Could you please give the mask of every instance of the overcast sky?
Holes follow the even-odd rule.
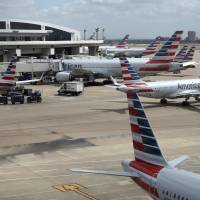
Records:
[[[105,27],[105,34],[107,38],[119,38],[129,32],[131,38],[153,38],[158,35],[167,36],[171,35],[175,30],[180,29],[186,31],[191,30],[195,30],[198,37],[200,34],[200,28],[199,24],[200,18],[200,0],[0,0],[0,18],[12,18],[32,20],[48,22],[73,28],[82,31],[87,28],[87,34],[90,36],[96,27]]]

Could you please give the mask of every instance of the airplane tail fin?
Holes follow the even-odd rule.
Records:
[[[16,57],[12,57],[12,58],[7,68],[5,73],[2,78],[5,80],[14,80],[15,79],[16,71],[16,61],[17,61]]]
[[[188,48],[188,46],[186,45],[184,45],[181,50],[177,53],[173,61],[176,62],[182,62],[184,59],[186,55]]]
[[[131,65],[127,59],[128,58],[122,57],[120,59],[121,70],[124,81],[124,83],[126,86],[130,86],[132,84],[136,84],[137,82],[137,85],[146,85],[145,81],[142,80],[139,75]]]
[[[145,55],[155,54],[157,52],[159,45],[160,47],[160,43],[161,37],[159,36],[155,38],[148,46],[143,53]]]
[[[193,60],[194,54],[195,52],[195,48],[197,47],[193,46],[188,50],[188,51],[183,59],[183,61],[189,61]]]
[[[116,48],[123,48],[127,45],[129,36],[129,34],[125,35],[125,36],[116,46]]]
[[[131,129],[132,133],[133,145],[134,150],[135,160],[130,163],[130,166],[139,170],[142,170],[143,166],[146,169],[155,169],[160,169],[169,165],[163,156],[153,131],[147,118],[143,107],[137,94],[133,90],[129,90],[127,93],[128,104],[130,120]],[[148,167],[151,166],[150,168]]]
[[[183,33],[183,31],[176,31],[159,50],[153,57],[154,58],[150,59],[151,60],[146,63],[153,64],[168,64],[172,62],[175,56],[175,55],[180,43],[181,37]]]

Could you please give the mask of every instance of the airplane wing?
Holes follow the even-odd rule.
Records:
[[[40,78],[40,79],[24,80],[25,81],[16,81],[16,85],[23,85],[37,82],[41,81],[43,77],[44,73],[43,73]]]
[[[70,169],[71,171],[76,172],[88,173],[97,174],[109,175],[116,176],[131,177],[139,177],[139,175],[135,172],[120,172],[108,170],[95,170],[79,169]]]
[[[34,79],[32,80],[28,80],[20,81],[16,81],[16,85],[22,85],[32,83],[38,82],[42,79]]]
[[[172,94],[172,95],[169,96],[172,98],[178,98],[187,97],[200,95],[200,91],[198,90],[186,90],[181,92],[180,92]]]
[[[184,68],[195,68],[197,65],[198,64],[194,61],[190,61],[186,62],[183,62],[182,65]]]

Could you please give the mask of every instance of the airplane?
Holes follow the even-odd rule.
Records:
[[[127,45],[129,37],[129,34],[126,34],[124,38],[117,44],[115,45],[117,46],[101,46],[99,47],[99,51],[102,53],[106,51],[108,49],[112,49],[125,48]]]
[[[193,60],[194,52],[195,54],[195,48],[197,47],[193,46],[188,50],[188,51],[183,60],[189,61]]]
[[[97,174],[117,176],[127,177],[132,179],[139,186],[154,200],[200,200],[200,174],[199,174],[184,170],[178,168],[179,164],[185,161],[188,157],[183,155],[173,160],[169,161],[166,160],[159,146],[158,142],[149,122],[137,93],[133,90],[128,90],[127,93],[128,105],[130,121],[132,136],[132,140],[135,160],[123,160],[121,163],[123,171],[119,171],[91,169],[71,169],[71,171],[76,172],[88,173]]]
[[[173,61],[180,42],[183,31],[176,31],[152,58],[129,58],[129,61],[142,76],[150,75],[154,75],[162,72],[166,73],[167,72],[175,72],[183,70],[189,65],[191,65],[191,61],[186,61],[182,63],[174,62]],[[59,82],[63,82],[68,81],[71,76],[77,71],[90,72],[94,77],[100,75],[104,77],[108,77],[112,76],[115,77],[121,75],[121,69],[120,64],[118,58],[109,59],[100,57],[100,58],[95,57],[93,58],[79,58],[67,59],[63,60],[63,71],[56,74],[56,80]]]
[[[194,56],[195,50],[195,46],[192,46],[187,52],[188,47],[186,44],[178,53],[174,59],[173,61],[175,62],[182,63],[186,62],[188,64],[186,65],[185,65],[184,69],[193,68],[197,67],[196,66],[196,62],[192,61]]]
[[[16,74],[16,66],[17,58],[13,56],[5,72],[1,78],[0,81],[0,90],[8,90],[14,87],[19,85],[23,85],[31,83],[38,82],[42,79],[42,77],[39,79],[27,80],[21,81],[17,81],[15,80]]]
[[[106,56],[113,57],[117,57],[117,58],[122,56],[129,57],[134,57],[138,58],[144,56],[153,54],[157,51],[160,46],[160,42],[161,38],[162,37],[158,36],[146,47],[148,48],[135,48],[137,47],[131,48],[109,48],[103,51]]]
[[[188,99],[189,100],[191,96],[192,97],[196,99],[194,100],[200,101],[199,97],[200,97],[200,78],[192,79],[170,80],[164,81],[146,82],[141,79],[139,75],[136,71],[134,67],[130,64],[127,58],[120,58],[122,73],[124,81],[124,84],[118,84],[115,82],[116,89],[120,91],[125,92],[128,90],[132,89],[138,92],[140,96],[146,97],[150,98],[161,99],[160,102],[162,104],[166,104],[168,99],[185,98],[185,99],[182,103],[183,107],[189,105]]]

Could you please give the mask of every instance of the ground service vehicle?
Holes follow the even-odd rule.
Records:
[[[33,92],[33,90],[31,89],[24,89],[24,95],[27,96],[27,103],[33,103],[31,102],[41,103],[42,101],[41,92],[37,90]]]
[[[23,104],[24,104],[24,95],[22,93],[16,92],[10,92],[8,95],[10,98],[12,104],[18,103]]]
[[[0,96],[0,103],[3,104],[8,104],[8,100],[7,96]]]
[[[58,91],[59,96],[60,95],[69,94],[73,96],[77,96],[81,94],[82,93],[84,89],[84,85],[83,82],[78,81],[74,81],[72,82],[67,82],[63,83]]]

